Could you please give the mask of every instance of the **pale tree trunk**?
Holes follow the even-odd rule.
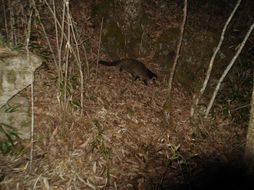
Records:
[[[250,173],[254,174],[254,83],[253,85],[252,98],[251,102],[251,106],[250,117],[248,129],[247,135],[247,139],[245,149],[245,160],[248,167]]]

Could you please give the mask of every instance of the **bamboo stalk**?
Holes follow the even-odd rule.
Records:
[[[31,142],[30,151],[30,156],[29,161],[30,159],[29,166],[29,170],[31,173],[32,169],[33,158],[34,140],[34,72],[32,75],[31,92],[31,122],[30,139],[30,144]],[[26,41],[26,47],[27,59],[29,62],[30,58],[30,54],[29,47],[31,31],[31,25],[33,13],[33,10],[31,10],[29,17],[27,30]]]

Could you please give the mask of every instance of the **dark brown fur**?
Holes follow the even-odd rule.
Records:
[[[124,59],[115,61],[110,62],[104,61],[99,61],[99,65],[100,64],[107,66],[119,66],[121,72],[123,70],[129,72],[134,78],[134,80],[141,79],[147,85],[149,80],[153,80],[157,78],[157,75],[150,70],[141,62],[137,60],[133,59]]]

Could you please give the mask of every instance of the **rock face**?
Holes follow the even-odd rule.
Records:
[[[0,116],[1,120],[0,122],[11,126],[15,128],[18,132],[21,138],[29,138],[30,119],[29,104],[28,97],[15,97],[19,92],[32,83],[34,71],[41,65],[42,61],[38,56],[31,54],[28,57],[26,54],[10,52],[3,54],[0,47],[0,109]],[[12,110],[14,111],[9,112],[9,107],[10,106],[16,108]],[[9,106],[5,105],[7,104],[7,102]]]
[[[28,98],[19,94],[10,100],[9,101],[7,106],[7,104],[3,106],[0,110],[0,114],[1,122],[2,123],[6,124],[14,129],[16,134],[18,134],[20,138],[24,139],[28,139],[30,138],[30,134],[31,118],[30,106]],[[8,129],[9,133],[12,129]],[[2,134],[0,132],[0,140]]]

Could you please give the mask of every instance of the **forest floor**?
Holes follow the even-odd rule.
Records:
[[[146,86],[139,80],[135,81],[127,72],[120,72],[115,68],[109,68],[99,65],[91,66],[90,76],[85,82],[84,111],[81,115],[79,108],[75,108],[74,99],[79,98],[79,89],[73,93],[70,100],[73,104],[68,107],[60,106],[58,102],[57,82],[55,69],[51,66],[47,69],[39,69],[35,75],[35,132],[34,155],[32,169],[29,173],[29,153],[31,145],[29,142],[25,143],[25,149],[21,154],[0,155],[1,165],[0,185],[1,189],[117,189],[121,190],[128,189],[200,189],[206,184],[211,185],[203,189],[216,188],[219,182],[227,184],[233,179],[237,180],[234,175],[242,170],[237,164],[241,159],[244,148],[246,129],[235,124],[230,120],[219,117],[212,117],[205,121],[200,117],[190,120],[190,110],[193,99],[189,92],[185,90],[179,82],[174,82],[173,94],[172,123],[167,127],[163,119],[162,107],[167,95],[167,84],[165,75],[151,57],[143,57],[138,59],[143,62],[159,76],[157,81]],[[75,90],[76,75],[72,75],[72,85]]]
[[[205,172],[213,172],[205,175],[217,175],[217,167],[219,171],[235,165],[235,161],[239,161],[243,150],[245,131],[226,120],[211,120],[207,123],[192,123],[189,116],[192,98],[186,94],[179,84],[175,83],[173,90],[173,103],[172,122],[170,126],[166,127],[163,121],[162,107],[167,94],[167,84],[159,81],[154,84],[144,85],[142,81],[135,81],[126,73],[121,73],[115,68],[106,68],[99,66],[97,74],[93,73],[87,84],[87,91],[85,99],[85,110],[82,117],[78,111],[70,109],[64,109],[62,118],[60,115],[61,109],[57,101],[57,95],[55,75],[48,70],[40,70],[36,76],[35,85],[35,140],[33,169],[31,174],[27,175],[30,144],[27,144],[26,150],[27,154],[12,156],[1,156],[1,160],[4,160],[5,168],[2,175],[6,179],[1,183],[3,187],[13,188],[18,185],[21,189],[30,187],[45,188],[49,185],[53,189],[64,189],[68,188],[84,189],[88,188],[123,189],[176,189],[191,182],[196,175]]]

